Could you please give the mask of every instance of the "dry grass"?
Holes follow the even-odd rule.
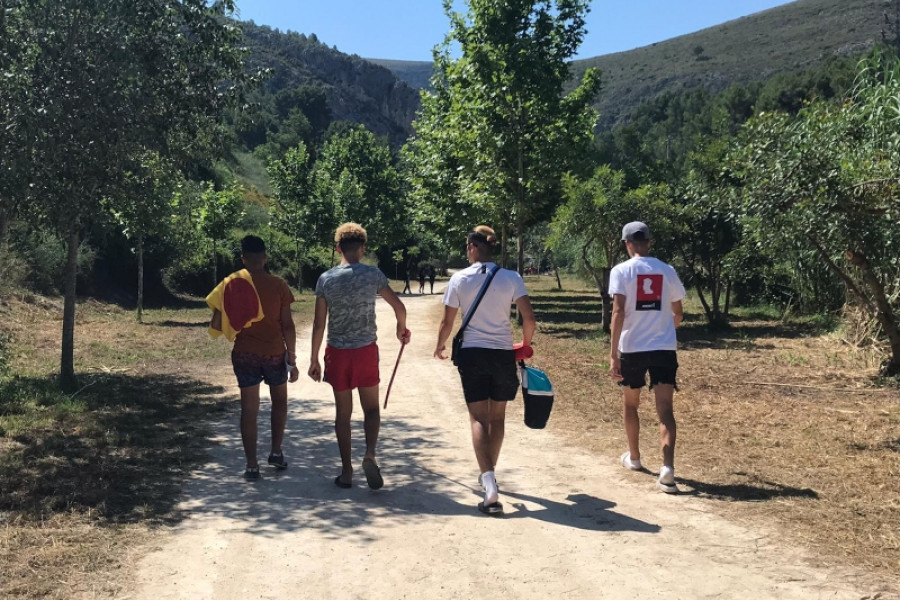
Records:
[[[784,324],[761,315],[748,314],[725,331],[709,332],[699,312],[688,309],[688,319],[679,333],[680,392],[675,395],[678,424],[677,474],[684,492],[694,494],[731,516],[778,528],[790,543],[807,548],[824,564],[852,564],[895,583],[900,566],[900,402],[898,384],[877,379],[879,355],[872,350],[851,348],[837,336],[803,323]],[[540,323],[535,364],[551,373],[559,400],[551,424],[578,445],[615,461],[626,445],[621,422],[621,392],[608,377],[608,337],[599,330],[599,301],[594,289],[570,280],[564,292],[556,291],[548,278],[529,278],[528,284]],[[640,411],[644,427],[640,451],[652,469],[660,461],[654,409],[646,394]]]
[[[75,394],[64,395],[55,383],[61,327],[61,303],[57,300],[29,296],[0,303],[0,317],[12,335],[12,378],[0,382],[0,597],[43,598],[93,597],[116,594],[129,566],[129,552],[156,526],[176,518],[175,501],[182,478],[202,460],[209,418],[229,408],[237,393],[213,383],[227,380],[230,343],[210,339],[206,333],[209,311],[198,301],[177,308],[146,311],[144,324],[137,324],[132,313],[110,305],[88,301],[79,305],[76,332],[77,372],[81,386]],[[308,327],[313,301],[307,294],[295,306],[297,326]]]

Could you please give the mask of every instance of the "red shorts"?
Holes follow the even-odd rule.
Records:
[[[336,392],[350,390],[355,388],[376,386],[380,383],[379,368],[379,355],[377,343],[373,343],[364,347],[349,349],[334,348],[326,345],[324,360],[325,369],[324,374],[324,380],[330,384]]]

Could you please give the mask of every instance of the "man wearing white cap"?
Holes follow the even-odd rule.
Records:
[[[641,390],[646,384],[646,374],[650,373],[650,389],[654,390],[657,412],[659,417],[663,462],[658,479],[658,488],[667,493],[678,493],[674,475],[674,452],[676,437],[676,424],[673,411],[673,396],[676,389],[677,357],[676,329],[683,319],[682,300],[685,294],[683,285],[672,266],[649,255],[651,240],[649,228],[643,222],[631,222],[624,226],[622,236],[630,259],[615,266],[610,273],[609,293],[613,298],[610,363],[611,377],[623,388],[624,406],[624,423],[629,449],[621,458],[623,466],[632,470],[642,470],[639,443],[640,422],[638,412]]]

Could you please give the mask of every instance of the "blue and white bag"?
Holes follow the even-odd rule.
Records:
[[[525,365],[524,362],[520,362],[520,375],[525,409],[524,420],[527,427],[534,429],[544,429],[548,420],[553,406],[554,398],[553,386],[546,373],[539,369]]]

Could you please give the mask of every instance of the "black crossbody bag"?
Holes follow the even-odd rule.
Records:
[[[451,360],[454,365],[458,365],[459,353],[463,340],[463,334],[482,299],[485,293],[496,273],[500,270],[500,266],[495,266],[484,283],[474,303],[464,321],[452,340],[451,356]]]

